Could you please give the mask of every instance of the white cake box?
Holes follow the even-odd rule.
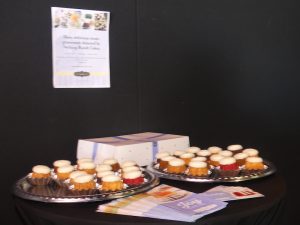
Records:
[[[141,133],[112,137],[99,138],[87,139],[79,139],[77,149],[77,159],[84,158],[92,158],[96,164],[101,163],[104,159],[111,158],[115,158],[121,163],[128,160],[133,160],[137,162],[140,166],[145,166],[151,164],[155,157],[156,153],[165,151],[172,152],[176,150],[183,150],[189,147],[190,145],[188,136],[147,132]]]

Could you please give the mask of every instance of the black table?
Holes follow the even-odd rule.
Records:
[[[233,201],[229,202],[228,206],[224,209],[199,219],[194,224],[209,225],[245,225],[243,224],[256,225],[283,224],[281,220],[284,211],[286,188],[284,180],[280,174],[275,174],[270,176],[254,180],[235,183],[222,183],[222,185],[239,186],[244,186],[249,187],[265,195],[265,197],[261,198]],[[101,213],[95,212],[98,206],[102,202],[84,203],[48,203],[36,202],[15,197],[15,204],[16,208],[26,225],[104,225],[108,224],[121,225],[138,224],[136,225],[166,224],[170,225],[175,224],[192,224],[182,222],[154,219]],[[202,192],[219,184],[191,183],[161,179],[161,183],[167,184],[197,193]]]

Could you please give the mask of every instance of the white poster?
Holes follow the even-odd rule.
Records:
[[[105,11],[100,11],[76,9],[52,7],[51,9],[52,17],[52,40],[53,62],[53,84],[55,88],[105,88],[110,87],[109,47],[109,31],[110,13]]]

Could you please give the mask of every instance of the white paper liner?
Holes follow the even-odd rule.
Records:
[[[264,169],[256,170],[252,169],[254,170],[245,169],[245,166],[242,166],[241,169],[243,174],[246,175],[256,174],[261,173],[268,169],[268,166],[266,165],[264,165]]]
[[[96,185],[95,189],[80,190],[76,190],[74,189],[74,185],[70,185],[68,189],[70,192],[70,194],[81,196],[82,195],[93,195],[99,193],[99,186],[100,186],[97,182]]]

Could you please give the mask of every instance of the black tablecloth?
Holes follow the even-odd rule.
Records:
[[[241,225],[245,224],[256,225],[283,224],[281,220],[283,215],[286,189],[284,179],[278,173],[271,176],[254,180],[236,183],[226,183],[221,185],[240,186],[244,186],[249,187],[265,195],[265,197],[261,198],[233,201],[229,202],[228,206],[224,209],[199,219],[194,223],[204,225]],[[46,203],[30,201],[15,197],[15,206],[20,215],[27,225],[104,225],[108,224],[121,225],[143,224],[147,225],[156,224],[166,224],[170,225],[175,224],[192,224],[182,222],[154,219],[101,213],[95,212],[98,206],[102,202],[84,203]],[[161,179],[161,183],[167,184],[197,193],[201,192],[220,184],[191,183]]]

